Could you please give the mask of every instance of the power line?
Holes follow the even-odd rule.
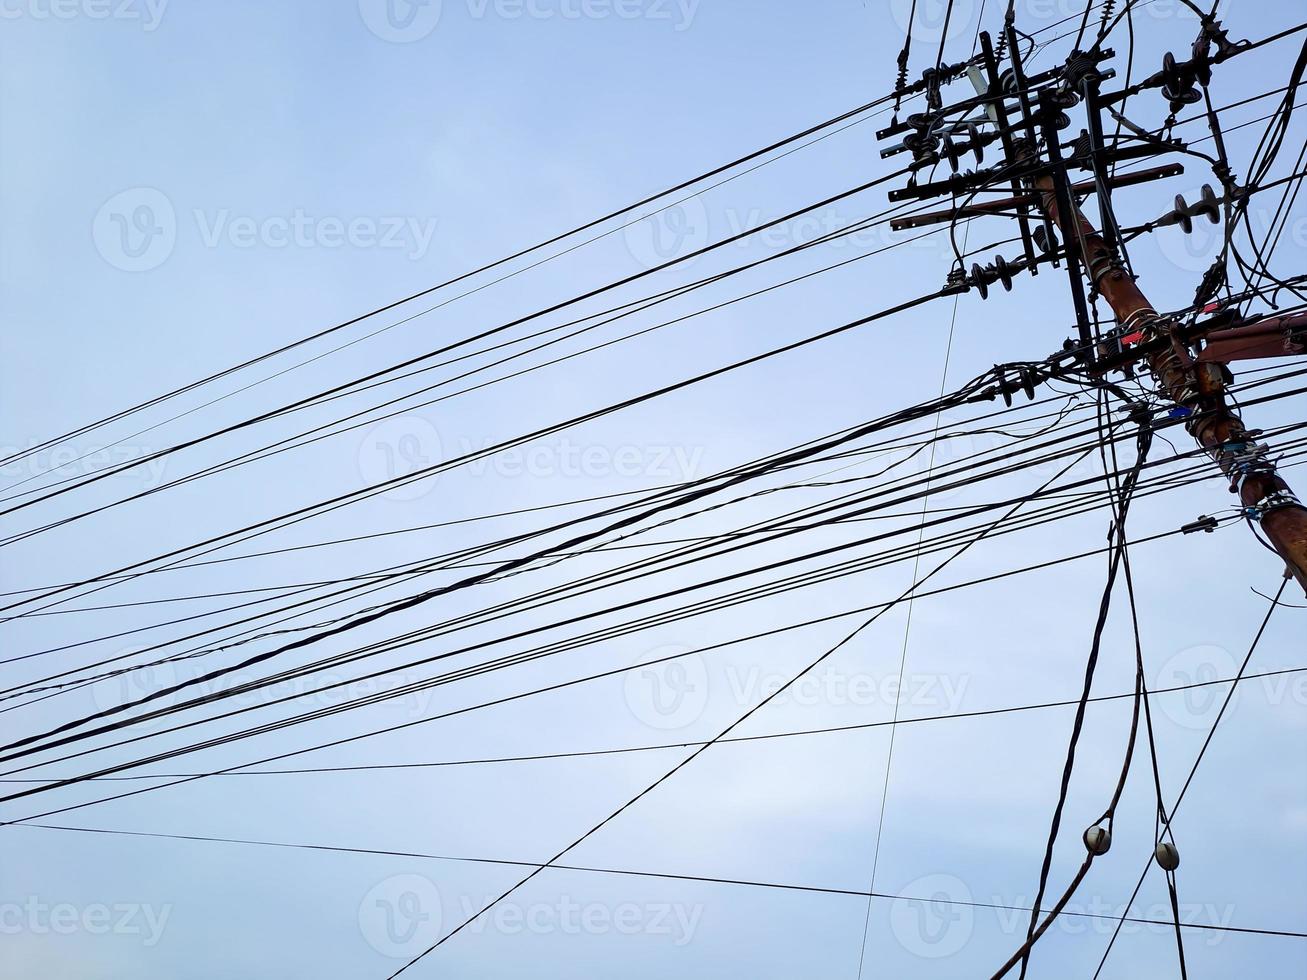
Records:
[[[387,763],[262,770],[245,769],[213,774],[231,776],[269,776],[443,768],[592,758],[690,748],[708,744],[703,741],[679,741],[650,745],[413,763]],[[877,721],[755,735],[726,737],[718,741],[722,744],[762,742],[815,735],[832,734],[937,722],[984,718],[1078,705],[1078,698],[962,712],[909,717],[886,721]],[[1307,673],[1307,666],[1301,666],[1188,683],[1152,689],[1151,695],[1177,693],[1249,681]],[[192,772],[175,772],[98,777],[88,781],[101,782],[196,778],[212,774]],[[622,672],[644,669],[702,652],[692,651],[622,668]],[[1096,704],[1136,698],[1135,691],[1123,693],[1091,696],[1087,703]],[[58,777],[43,779],[0,778],[0,783],[28,784],[54,782]],[[1104,550],[1074,557],[1090,557]],[[13,825],[33,826],[19,821]]]
[[[527,861],[444,855],[426,853],[191,835],[185,835],[39,824],[17,824],[27,828],[65,832],[208,843],[217,843],[388,857],[395,857],[531,868],[541,866]],[[926,897],[887,893],[872,893],[849,889],[708,876],[601,868],[563,864],[551,864],[549,870],[740,886],[764,889],[853,897],[873,897],[901,901],[926,902],[1003,911],[1019,911],[1019,907],[994,903],[958,900],[941,896]],[[1307,933],[1287,930],[1203,923],[1181,923],[1184,928],[1228,933],[1290,938],[1307,938]],[[1066,911],[1067,916],[1100,919],[1114,918],[1105,914],[1082,911]],[[1164,925],[1165,921],[1142,917],[1127,917],[1125,922]]]

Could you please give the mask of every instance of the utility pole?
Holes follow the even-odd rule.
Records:
[[[1226,400],[1228,368],[1223,362],[1199,360],[1181,334],[1179,322],[1159,316],[1134,278],[1123,267],[1119,256],[1067,194],[1059,194],[1054,175],[1045,174],[1034,179],[1040,209],[1059,230],[1069,253],[1075,254],[1095,291],[1109,304],[1120,327],[1143,343],[1156,342],[1146,360],[1163,393],[1178,406],[1191,413],[1186,428],[1230,480],[1231,491],[1237,493],[1246,516],[1261,527],[1268,542],[1284,560],[1288,570],[1307,593],[1307,509],[1276,470],[1265,444],[1258,442]],[[1046,116],[1058,108],[1044,98],[1039,109]]]
[[[1119,258],[1076,206],[1066,215],[1057,203],[1052,177],[1037,179],[1041,208],[1060,230],[1068,247],[1077,249],[1091,283],[1111,307],[1119,324],[1130,332],[1137,332],[1143,341],[1160,341],[1166,346],[1147,356],[1147,364],[1166,396],[1192,414],[1185,426],[1231,481],[1231,490],[1237,493],[1247,516],[1261,525],[1267,539],[1307,593],[1307,511],[1268,457],[1268,450],[1247,428],[1225,398],[1227,365],[1209,360],[1198,361],[1180,336],[1178,323],[1159,316],[1135,281],[1122,267]]]
[[[911,153],[913,177],[906,187],[890,192],[890,201],[952,196],[954,204],[946,210],[901,217],[891,223],[895,230],[1016,211],[1024,254],[1011,262],[998,255],[989,266],[956,267],[949,284],[960,291],[976,287],[985,299],[993,282],[1011,290],[1013,274],[1064,263],[1076,312],[1078,338],[1041,364],[1021,366],[1023,388],[1033,397],[1030,382],[1071,372],[1102,379],[1110,372],[1143,361],[1191,434],[1224,473],[1248,523],[1260,527],[1271,547],[1307,594],[1307,508],[1278,473],[1258,430],[1249,430],[1228,400],[1229,360],[1299,354],[1307,349],[1307,314],[1241,318],[1235,308],[1189,326],[1156,311],[1122,260],[1125,237],[1112,209],[1111,190],[1184,173],[1182,164],[1173,163],[1117,176],[1115,164],[1186,150],[1181,140],[1153,137],[1134,144],[1105,145],[1101,114],[1105,107],[1135,132],[1144,132],[1110,107],[1146,89],[1160,89],[1172,111],[1202,99],[1195,86],[1210,79],[1211,68],[1253,46],[1231,42],[1217,20],[1205,19],[1190,60],[1178,63],[1168,54],[1161,71],[1119,93],[1103,95],[1099,87],[1115,73],[1099,66],[1115,54],[1096,45],[1088,52],[1074,51],[1065,65],[1031,76],[1023,68],[1020,41],[1010,22],[997,54],[987,33],[980,34],[980,58],[925,75],[904,93],[937,87],[969,73],[977,95],[946,107],[935,96],[929,108],[877,133],[880,138],[902,137],[881,156]],[[1178,223],[1189,230],[1196,215],[1219,221],[1221,204],[1237,205],[1251,190],[1237,187],[1224,161],[1224,145],[1217,130],[1222,162],[1215,170],[1226,191],[1224,199],[1205,186],[1203,200],[1191,207],[1177,197],[1175,210],[1134,233]],[[1088,315],[1087,299],[1100,295],[1112,309],[1118,329],[1099,337]],[[1059,131],[1071,124],[1064,110],[1083,105],[1089,127],[1063,152]],[[981,165],[985,146],[1002,142],[1002,164],[960,172],[959,161],[972,154]],[[1097,194],[1102,227],[1097,229],[1080,209],[1079,196]],[[975,202],[976,193],[999,184],[1011,186],[1015,197]],[[1205,278],[1196,307],[1201,308],[1222,280],[1211,270]],[[944,163],[952,168],[951,178],[918,182],[917,175]],[[1090,181],[1072,183],[1071,167],[1091,172]],[[1010,66],[999,74],[1004,50]]]

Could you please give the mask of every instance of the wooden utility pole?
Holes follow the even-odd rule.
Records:
[[[1074,51],[1064,66],[1029,77],[1022,63],[1021,40],[1009,19],[1005,29],[1006,71],[986,32],[979,35],[980,60],[927,73],[901,94],[929,89],[928,109],[877,132],[879,139],[902,137],[900,142],[883,150],[882,157],[911,152],[913,177],[907,186],[890,192],[890,201],[952,196],[955,203],[947,210],[901,216],[891,223],[898,230],[980,216],[1017,212],[1025,256],[1011,263],[999,256],[991,266],[974,265],[969,276],[958,262],[949,282],[962,289],[977,287],[986,298],[988,285],[998,280],[1010,290],[1013,271],[1034,271],[1042,261],[1064,262],[1075,308],[1078,337],[1064,349],[1079,371],[1097,376],[1145,360],[1161,391],[1186,418],[1185,427],[1229,479],[1244,516],[1261,531],[1307,594],[1307,508],[1281,477],[1257,431],[1249,431],[1228,401],[1229,360],[1300,353],[1307,345],[1306,314],[1264,318],[1239,324],[1186,325],[1157,313],[1121,259],[1122,233],[1111,206],[1112,189],[1184,172],[1177,162],[1118,176],[1114,164],[1185,149],[1180,140],[1154,138],[1135,146],[1105,145],[1101,111],[1143,88],[1161,88],[1172,110],[1202,98],[1193,86],[1209,77],[1211,66],[1250,48],[1246,42],[1232,43],[1218,22],[1207,19],[1190,60],[1179,64],[1168,56],[1161,72],[1121,93],[1102,95],[1098,86],[1114,74],[1098,67],[1114,53],[1097,45],[1086,52]],[[1087,309],[1092,294],[1109,303],[1120,329],[1113,338],[1131,349],[1102,350]],[[1193,208],[1177,198],[1177,210],[1144,229],[1188,221],[1201,213],[1217,219],[1218,200],[1210,189]],[[939,104],[938,85],[966,72],[970,74],[977,96],[944,108]],[[1071,124],[1063,110],[1083,104],[1089,128],[1064,152],[1058,131]],[[998,141],[1003,145],[1003,164],[960,173],[958,160],[970,153],[982,164],[984,147]],[[1101,231],[1084,216],[1077,195],[1097,194]],[[1011,181],[1014,197],[976,202],[979,191]],[[918,182],[916,173],[933,168],[947,161],[954,173],[947,179]],[[1243,195],[1223,165],[1218,175],[1225,186],[1227,207]],[[1069,175],[1071,166],[1092,171],[1092,180],[1073,184]],[[1029,209],[1034,208],[1043,227],[1030,231]],[[965,118],[975,109],[984,109],[984,119]],[[1200,350],[1196,341],[1210,333],[1210,343]],[[969,135],[960,145],[954,136]]]
[[[1142,342],[1157,341],[1163,345],[1147,357],[1147,364],[1166,396],[1192,414],[1185,426],[1230,480],[1231,491],[1237,493],[1246,516],[1261,526],[1266,538],[1307,593],[1307,508],[1293,493],[1268,456],[1267,447],[1256,440],[1226,400],[1227,367],[1223,363],[1197,359],[1181,336],[1178,322],[1158,315],[1133,277],[1123,268],[1118,254],[1099,233],[1053,176],[1045,174],[1033,180],[1040,208],[1059,230],[1069,254],[1077,257],[1090,283],[1111,307],[1118,323],[1127,333],[1141,334]],[[1048,112],[1053,108],[1045,104],[1040,111]]]

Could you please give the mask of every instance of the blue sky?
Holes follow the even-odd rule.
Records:
[[[889,89],[909,3],[841,0],[446,0],[418,8],[370,3],[5,0],[0,37],[4,455],[507,254],[877,97]],[[0,829],[0,928],[11,975],[79,978],[381,977],[524,873],[514,866],[7,828]],[[586,356],[109,511],[8,548],[7,591],[101,572],[441,460],[826,329],[941,286],[953,253],[935,239],[880,255]],[[926,399],[940,391],[953,306],[944,300],[232,549],[262,551],[693,479]],[[895,739],[875,890],[919,899],[872,903],[861,975],[896,978],[986,976],[1020,941],[1019,914],[919,902],[932,896],[1021,907],[1032,897],[1071,717],[1064,709],[902,726]],[[529,861],[547,858],[682,758],[672,751],[449,768],[213,778],[52,818],[71,826]],[[859,898],[551,869],[411,971],[420,977],[857,977],[866,906]],[[6,487],[73,460],[59,477],[134,458],[567,298],[888,173],[875,138],[880,116],[501,283],[404,322],[451,292],[350,329],[341,341],[387,331],[252,388],[167,422],[202,396],[2,468]],[[870,881],[890,737],[886,728],[716,746],[568,857],[574,865],[865,890]],[[1295,673],[1248,684],[1231,707],[1178,816],[1181,899],[1192,922],[1301,930],[1307,915],[1307,688]],[[852,627],[845,619],[302,757],[311,766],[440,761],[708,739]],[[916,602],[908,635],[902,716],[935,715],[1075,697],[1105,564],[1091,559]],[[157,773],[219,768],[895,597],[913,573],[901,563],[158,765]],[[1279,575],[1273,559],[1240,527],[1140,546],[1133,557],[1150,678],[1157,686],[1230,675],[1245,651]],[[316,581],[424,557],[540,525],[532,515],[152,576],[103,594],[105,603]],[[889,720],[907,617],[897,608],[843,649],[815,679],[747,721],[743,735]],[[1065,279],[1052,269],[1006,293],[960,298],[946,381],[953,387],[1002,360],[1042,358],[1070,333]],[[1052,881],[1066,881],[1119,766],[1129,705],[1092,707]],[[1119,911],[1152,847],[1151,776],[1140,757],[1119,816],[1117,841],[1075,900],[1081,912]],[[882,187],[613,295],[619,303],[779,251],[885,208]],[[943,586],[1103,545],[1108,516],[1100,511],[981,544],[939,578]],[[295,418],[136,470],[12,518],[15,528],[149,488],[303,427]],[[1302,940],[1191,931],[1190,976],[1300,977]],[[897,241],[877,228],[630,318],[634,330]],[[1131,255],[1159,309],[1187,304],[1214,242],[1203,225],[1195,238],[1145,237]],[[479,588],[402,615],[362,639],[386,637],[616,565],[623,551]],[[7,650],[30,653],[171,619],[144,607],[7,622]],[[129,675],[3,715],[5,733],[20,734],[190,676],[187,667]],[[1160,765],[1172,799],[1217,711],[1211,697],[1165,694],[1157,698]],[[1090,975],[1106,941],[1101,918],[1059,922],[1040,946],[1034,976]],[[1229,505],[1216,479],[1136,503],[1133,534],[1157,534]],[[1136,15],[1138,72],[1188,48],[1197,27],[1178,2],[1155,0]],[[1282,83],[1297,49],[1291,39],[1219,68],[1212,95],[1223,105]],[[1175,970],[1172,936],[1141,925],[1124,933],[1102,976],[1153,977]],[[181,634],[180,625],[7,665],[14,682]],[[1252,670],[1303,667],[1302,611],[1281,609],[1265,633]],[[1097,691],[1129,691],[1134,654],[1123,601],[1108,630]],[[1149,220],[1209,178],[1194,163],[1183,177],[1117,197],[1129,220]],[[1295,21],[1290,3],[1225,4],[1233,36],[1259,38]],[[948,507],[1025,491],[1053,475],[1046,469],[935,501]],[[935,56],[943,4],[922,1],[913,70]],[[982,5],[958,0],[945,52],[965,57]],[[778,512],[766,499],[695,523],[691,533],[719,531]],[[1017,4],[1032,33],[1079,10],[1058,0]],[[1307,233],[1296,215],[1277,254],[1282,269],[1302,262]],[[1259,428],[1295,421],[1301,398],[1249,410]],[[499,634],[493,625],[422,644],[414,657]],[[1166,110],[1155,92],[1130,105],[1140,122],[1159,125]],[[1152,874],[1137,908],[1160,917],[1166,891]],[[1246,162],[1259,126],[1232,138],[1233,158]],[[45,796],[4,806],[3,820],[38,812]],[[1012,233],[998,221],[975,227],[973,245]],[[939,461],[997,447],[975,436]],[[214,607],[206,599],[163,607],[179,616]],[[61,804],[100,797],[99,786],[65,791]],[[804,539],[808,548],[849,538],[837,529]],[[548,627],[544,611],[513,620],[523,630]],[[1270,111],[1265,101],[1231,113],[1238,122]],[[656,580],[668,588],[694,581],[694,569]],[[650,591],[640,583],[611,590],[617,601]],[[77,772],[84,759],[29,774]],[[267,378],[293,357],[240,377]],[[134,758],[129,747],[90,760]]]

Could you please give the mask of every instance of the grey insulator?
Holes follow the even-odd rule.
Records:
[[[1163,842],[1158,844],[1155,850],[1155,857],[1159,865],[1166,871],[1173,871],[1178,867],[1180,860],[1177,848],[1169,842]]]

